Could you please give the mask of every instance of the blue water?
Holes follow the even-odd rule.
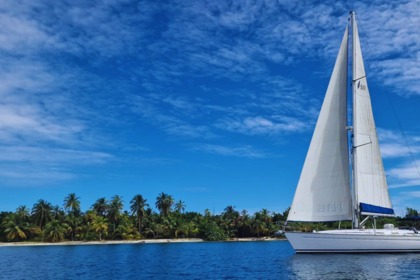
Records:
[[[125,245],[54,246],[32,247],[0,247],[0,279],[379,279],[420,279],[420,254],[392,254],[342,255],[338,254],[316,255],[295,255],[287,240],[276,242],[237,242],[193,243],[145,244]]]

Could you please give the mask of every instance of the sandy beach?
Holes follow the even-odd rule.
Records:
[[[142,244],[165,243],[177,243],[200,242],[206,242],[201,239],[197,238],[182,238],[178,239],[154,239],[132,240],[117,240],[95,241],[67,241],[54,243],[46,242],[3,242],[5,243],[0,242],[0,247],[28,246],[68,246],[91,245],[107,245],[130,244]],[[250,242],[273,241],[278,241],[283,239],[271,238],[236,238],[232,239],[226,240],[226,242]]]

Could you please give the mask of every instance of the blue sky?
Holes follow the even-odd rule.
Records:
[[[403,214],[405,207],[420,208],[420,177],[399,129],[400,122],[414,157],[420,168],[420,32],[420,1],[354,1],[329,3],[321,1],[215,1],[180,0],[176,1],[83,1],[4,1],[0,2],[0,168],[0,211],[12,211],[22,204],[31,207],[40,197],[60,206],[68,193],[75,192],[80,198],[85,211],[100,197],[122,196],[127,206],[134,194],[142,194],[152,206],[158,194],[164,192],[184,201],[190,211],[203,211],[207,208],[218,213],[229,205],[252,212],[265,208],[282,213],[290,204],[347,20],[349,10],[356,10],[372,102],[393,203],[397,214]]]

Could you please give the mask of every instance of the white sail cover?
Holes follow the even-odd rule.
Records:
[[[353,24],[353,124],[354,140],[353,144],[354,150],[354,179],[356,199],[356,207],[360,206],[360,213],[366,215],[389,216],[394,214],[390,200],[386,179],[379,147],[375,124],[372,112],[371,101],[367,83],[356,21],[354,19]]]
[[[346,29],[339,52],[323,103],[298,184],[288,218],[291,221],[325,221],[352,220],[352,214],[349,173],[348,146],[346,126],[347,122],[346,108],[347,68],[347,57],[348,27]]]

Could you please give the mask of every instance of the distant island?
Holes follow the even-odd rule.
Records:
[[[130,202],[130,211],[123,211],[124,205],[121,196],[115,195],[109,200],[103,197],[98,199],[86,212],[81,211],[80,204],[80,198],[74,193],[70,193],[65,197],[62,205],[53,205],[45,200],[41,199],[36,202],[30,210],[27,206],[19,206],[15,212],[0,212],[0,242],[20,242],[28,244],[35,242],[72,242],[107,241],[115,241],[119,242],[128,241],[132,242],[146,240],[146,242],[167,240],[194,241],[200,240],[209,241],[234,240],[240,238],[244,240],[261,240],[276,236],[276,233],[280,230],[288,212],[279,213],[271,212],[265,209],[251,215],[245,210],[238,212],[234,206],[227,206],[220,215],[213,215],[208,209],[201,213],[185,211],[186,205],[182,200],[176,201],[172,196],[162,192],[156,199],[155,206],[158,212],[153,210],[142,195],[135,195]]]
[[[186,205],[182,200],[175,201],[172,196],[162,192],[156,199],[155,206],[159,212],[155,212],[140,194],[134,196],[130,202],[130,211],[123,211],[124,205],[121,196],[115,195],[109,200],[103,197],[98,199],[86,212],[81,211],[81,206],[80,198],[74,193],[68,194],[64,199],[62,206],[52,204],[42,199],[38,200],[30,210],[27,206],[19,206],[15,212],[0,212],[0,242],[14,244],[31,245],[53,243],[68,245],[87,244],[159,243],[166,242],[231,241],[254,241],[273,240],[273,238],[282,238],[282,233],[289,209],[281,213],[271,212],[266,209],[250,214],[245,210],[237,211],[234,206],[227,206],[221,214],[214,215],[208,209],[201,213],[185,211]],[[340,225],[336,222],[332,223],[289,223],[288,228],[293,230],[306,231],[318,230],[330,228],[351,228],[351,222],[343,221]],[[412,217],[418,217],[418,211],[407,207],[407,212],[404,218],[388,218],[379,220],[380,223],[393,223],[397,225],[418,226],[419,221]]]

